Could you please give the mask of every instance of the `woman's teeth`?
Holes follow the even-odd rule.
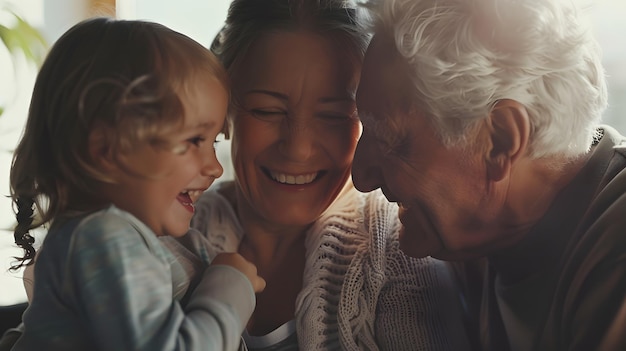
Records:
[[[302,175],[297,175],[297,176],[280,173],[270,172],[272,179],[278,182],[285,184],[292,184],[301,185],[310,183],[316,179],[318,172]]]

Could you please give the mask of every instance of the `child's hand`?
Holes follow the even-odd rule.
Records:
[[[211,265],[221,264],[230,266],[240,271],[248,277],[251,282],[253,286],[254,291],[258,293],[263,291],[266,285],[265,280],[261,277],[257,275],[257,270],[256,266],[237,253],[220,253],[215,257],[211,263]]]

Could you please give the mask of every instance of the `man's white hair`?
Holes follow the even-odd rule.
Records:
[[[607,90],[600,55],[600,49],[574,3],[567,0],[372,0],[364,5],[370,10],[371,28],[376,34],[392,38],[398,51],[407,61],[411,68],[410,74],[415,90],[415,104],[432,118],[444,143],[449,146],[471,141],[473,127],[489,114],[490,110],[499,99],[511,99],[523,104],[529,113],[531,128],[530,153],[533,158],[554,156],[570,158],[587,152],[596,133],[596,128],[607,103]]]

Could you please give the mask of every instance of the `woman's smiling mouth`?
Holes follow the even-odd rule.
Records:
[[[290,174],[271,171],[267,171],[271,179],[282,184],[295,185],[303,185],[311,183],[316,180],[321,172],[317,172],[305,174],[300,174],[296,175]]]

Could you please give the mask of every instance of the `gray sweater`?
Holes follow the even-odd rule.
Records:
[[[23,317],[24,332],[12,350],[116,350],[236,350],[240,343],[240,335],[254,308],[254,293],[251,284],[243,273],[227,266],[214,266],[204,270],[201,261],[195,268],[199,281],[183,308],[179,300],[187,291],[189,281],[186,273],[191,266],[180,265],[185,259],[177,260],[148,227],[128,213],[112,207],[52,227],[37,258],[34,289],[32,300]]]
[[[494,351],[524,351],[537,350],[582,351],[594,350],[611,351],[626,351],[626,139],[610,127],[603,127],[604,135],[599,144],[593,147],[591,157],[572,182],[561,191],[546,214],[534,227],[524,241],[509,250],[490,257],[480,319],[484,349]]]

